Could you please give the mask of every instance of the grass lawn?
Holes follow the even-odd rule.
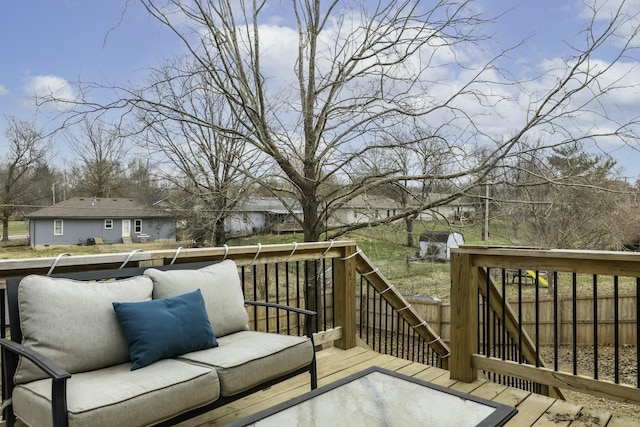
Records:
[[[481,237],[481,227],[476,225],[447,228],[446,224],[415,221],[414,226],[414,241],[415,247],[408,247],[406,230],[403,223],[386,225],[359,230],[343,236],[341,240],[354,240],[365,254],[382,273],[403,295],[425,295],[446,300],[449,296],[450,284],[449,263],[439,263],[419,260],[409,261],[419,252],[418,243],[420,234],[426,231],[449,231],[462,233],[465,239],[465,243],[477,245],[484,243]],[[256,236],[230,241],[229,245],[246,245],[287,243],[304,241],[301,234],[284,234],[276,236],[270,235]],[[498,236],[502,235],[499,224],[493,224],[492,236]],[[508,244],[501,239],[493,237],[490,244]]]
[[[450,264],[419,260],[411,260],[419,251],[417,246],[420,234],[426,231],[450,230],[463,234],[466,244],[475,245],[482,245],[481,226],[453,227],[449,230],[445,224],[429,222],[415,222],[414,227],[414,240],[416,247],[408,247],[406,231],[402,223],[381,226],[359,230],[343,236],[340,240],[353,240],[380,271],[403,295],[425,295],[445,300],[449,300],[450,282]],[[122,252],[128,252],[140,246],[134,245],[110,244],[106,245],[53,247],[34,250],[29,247],[26,238],[7,242],[0,242],[0,259],[35,257],[54,257],[63,252],[75,255]],[[279,235],[262,235],[228,241],[230,246],[266,244],[280,244],[304,241],[302,234],[283,234]],[[498,222],[493,222],[490,245],[511,245],[507,240],[499,237],[508,235]],[[28,223],[24,221],[10,222],[10,235],[26,235],[28,231]],[[180,246],[177,242],[170,244],[162,244],[146,243],[142,248],[146,250],[161,249]],[[564,277],[558,291],[562,293],[571,292],[571,282]],[[589,277],[581,278],[580,288],[586,292],[592,289]],[[610,290],[609,280],[603,276],[599,285],[599,291],[605,292]],[[508,286],[507,295],[518,291],[516,286]],[[525,293],[534,293],[535,287],[529,286],[525,288]],[[635,282],[629,282],[629,288],[635,288]],[[625,292],[627,283],[621,282],[625,286],[620,290]],[[545,289],[540,290],[542,294],[549,292]]]

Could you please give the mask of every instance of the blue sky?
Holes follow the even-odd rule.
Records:
[[[70,81],[124,82],[147,67],[153,66],[163,55],[179,46],[176,40],[167,36],[167,31],[159,24],[152,20],[136,1],[131,1],[125,11],[125,2],[93,0],[36,0],[27,2],[7,1],[0,6],[0,52],[2,65],[0,69],[0,112],[19,115],[28,115],[27,101],[29,84],[36,78],[55,77]]]
[[[36,116],[35,109],[29,103],[29,96],[33,88],[76,81],[92,81],[104,83],[124,84],[131,79],[145,76],[145,68],[157,66],[163,57],[179,52],[181,48],[179,41],[157,22],[149,17],[137,0],[124,1],[84,0],[32,0],[28,1],[4,1],[0,7],[0,153],[4,145],[5,113],[31,122]],[[477,3],[491,15],[509,10],[499,23],[488,29],[505,47],[530,36],[525,47],[513,54],[514,61],[523,65],[522,70],[513,70],[517,75],[529,64],[535,64],[558,57],[568,51],[563,41],[572,37],[581,26],[582,2],[572,0],[540,0],[536,1],[482,0]],[[640,172],[640,158],[625,148],[615,153],[620,164],[627,169],[626,175],[637,176]],[[272,0],[282,7],[288,6],[288,1]],[[37,117],[39,125],[44,120],[41,113]]]

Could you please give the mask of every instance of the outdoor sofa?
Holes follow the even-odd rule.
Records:
[[[3,412],[9,426],[14,424],[16,417],[29,426],[121,426],[172,425],[201,414],[296,375],[309,372],[312,390],[317,386],[315,355],[310,321],[315,312],[268,303],[244,302],[237,267],[232,260],[206,265],[196,264],[63,274],[58,277],[35,275],[7,280],[7,288],[11,339],[1,339]],[[305,315],[306,337],[250,331],[245,303],[287,309]]]

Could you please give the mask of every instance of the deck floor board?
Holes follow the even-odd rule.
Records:
[[[602,427],[635,426],[640,427],[640,422],[601,411],[583,408],[578,404],[568,402],[505,386],[481,379],[469,384],[450,379],[449,372],[441,369],[384,355],[362,348],[356,348],[345,351],[334,348],[330,348],[319,352],[317,356],[318,364],[319,386],[325,385],[372,366],[378,366],[483,398],[518,407],[519,413],[505,425],[509,427],[532,426],[563,426],[578,427],[595,426]],[[179,425],[182,427],[218,427],[303,394],[309,390],[309,375],[301,375],[278,385],[208,413],[194,420]]]

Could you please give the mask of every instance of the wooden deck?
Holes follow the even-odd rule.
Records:
[[[535,426],[608,427],[621,427],[640,426],[640,421],[585,408],[576,404],[481,380],[470,383],[463,383],[450,379],[448,371],[381,354],[359,347],[345,351],[333,348],[317,352],[319,385],[322,386],[372,366],[378,366],[490,400],[517,407],[519,412],[507,423],[507,427]],[[221,426],[295,397],[309,390],[309,375],[302,375],[278,385],[210,412],[180,425],[184,427],[207,426]]]

